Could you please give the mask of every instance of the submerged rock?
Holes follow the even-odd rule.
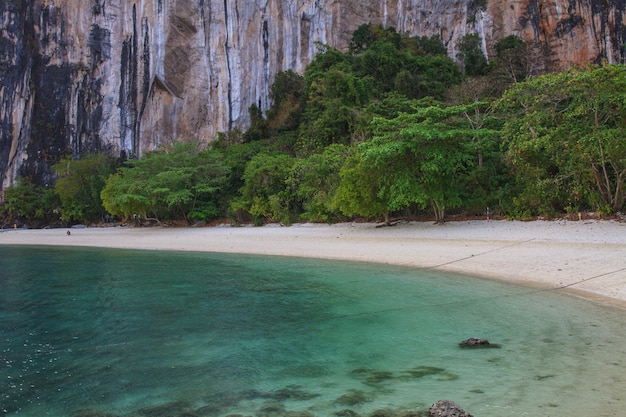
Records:
[[[439,400],[431,406],[428,412],[428,416],[433,417],[473,417],[472,415],[464,411],[459,405],[454,402],[450,400]]]
[[[459,343],[459,346],[465,348],[499,348],[502,346],[499,344],[490,343],[487,339],[477,338],[469,338]]]
[[[415,411],[398,410],[390,409],[381,409],[373,412],[367,417],[425,417],[421,412]]]
[[[336,403],[344,405],[352,406],[372,401],[372,399],[367,396],[364,392],[360,391],[356,391],[349,393],[341,396],[335,400]]]
[[[259,417],[315,417],[308,411],[290,411],[285,408],[284,404],[277,402],[273,401],[265,404],[257,411],[256,416]]]
[[[173,415],[179,415],[185,413],[190,412],[190,404],[184,401],[174,401],[166,404],[150,407],[143,408],[137,411],[138,415],[149,417],[169,417]]]
[[[445,372],[445,369],[437,367],[427,366],[419,366],[405,372],[412,378],[420,378],[433,375],[437,375]]]
[[[82,409],[75,412],[73,414],[74,417],[116,417],[114,415],[95,410],[86,409]]]
[[[360,417],[360,415],[356,412],[353,410],[347,409],[345,409],[334,413],[334,415],[341,417]]]

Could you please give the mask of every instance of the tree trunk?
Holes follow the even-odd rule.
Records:
[[[384,215],[384,219],[383,224],[379,225],[376,226],[376,228],[392,226],[395,225],[391,223],[390,217],[388,212],[387,211]]]
[[[445,221],[445,205],[440,203],[436,201],[433,201],[432,203],[435,215],[435,224],[443,224]]]

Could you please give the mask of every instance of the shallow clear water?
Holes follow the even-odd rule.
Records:
[[[150,415],[167,416],[285,415],[297,411],[316,416],[341,415],[341,410],[352,410],[356,415],[369,416],[377,410],[423,410],[438,399],[451,399],[476,416],[619,416],[626,402],[626,312],[597,305],[560,294],[456,275],[389,266],[313,260],[218,254],[89,249],[0,246],[0,414],[26,416]],[[503,346],[499,349],[462,350],[457,344],[468,337],[484,337]]]

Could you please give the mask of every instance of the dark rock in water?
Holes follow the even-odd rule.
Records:
[[[336,401],[336,403],[344,405],[352,406],[365,403],[366,402],[370,402],[371,400],[366,394],[361,391],[356,391],[340,396]]]
[[[248,390],[241,393],[241,398],[246,400],[261,399],[269,399],[278,401],[293,400],[309,400],[320,396],[320,394],[307,392],[295,386],[285,388],[270,392],[255,390]]]
[[[436,375],[445,372],[445,369],[437,367],[425,366],[419,366],[417,367],[405,372],[411,377],[414,378],[420,378],[428,376]]]
[[[387,380],[393,379],[393,375],[391,372],[385,371],[379,371],[373,373],[369,376],[367,377],[366,382],[368,384],[378,384]]]
[[[285,400],[289,399],[294,400],[307,400],[315,398],[320,396],[320,394],[307,392],[300,389],[287,387],[289,388],[280,389],[274,392],[269,394],[269,398],[277,400]]]
[[[345,410],[338,411],[333,414],[340,417],[360,417],[360,415],[356,412],[353,410],[347,409],[343,409]]]
[[[219,415],[221,414],[223,410],[221,407],[214,405],[208,405],[201,407],[196,410],[195,411],[196,414],[203,417],[208,416]],[[235,415],[230,415],[226,417],[244,417],[244,416],[233,414]]]
[[[351,376],[360,380],[366,384],[372,386],[377,386],[377,385],[388,381],[394,379],[394,375],[392,372],[384,371],[378,371],[367,368],[358,368],[350,372]]]
[[[280,403],[276,402],[271,402],[264,404],[259,410],[259,411],[258,415],[267,416],[271,416],[284,414],[286,411],[284,405]]]
[[[174,402],[152,407],[147,407],[139,410],[136,412],[142,416],[151,417],[169,417],[179,415],[190,411],[190,404],[184,401],[174,401]]]
[[[396,414],[394,410],[386,409],[379,409],[381,410],[376,410],[369,415],[369,417],[396,417]]]
[[[201,417],[201,415],[193,411],[186,411],[188,412],[183,412],[183,413],[178,415],[177,417]]]
[[[421,412],[415,411],[398,410],[390,409],[381,409],[373,412],[367,417],[425,417]]]
[[[470,348],[500,348],[501,346],[500,344],[496,344],[490,343],[487,339],[477,338],[469,338],[459,343],[459,347]]]
[[[472,415],[464,411],[459,405],[452,401],[448,400],[440,400],[433,404],[428,411],[428,416],[433,417],[473,417]]]
[[[269,402],[264,405],[260,408],[256,414],[257,417],[315,417],[308,411],[288,411],[282,403],[276,402]]]
[[[85,409],[83,410],[79,410],[73,413],[73,417],[115,417],[114,415],[106,413],[101,412],[96,410]]]

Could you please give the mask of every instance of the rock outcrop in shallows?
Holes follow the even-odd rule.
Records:
[[[450,400],[440,400],[433,404],[428,411],[428,417],[473,417],[472,415],[464,411],[459,405],[454,402]]]

